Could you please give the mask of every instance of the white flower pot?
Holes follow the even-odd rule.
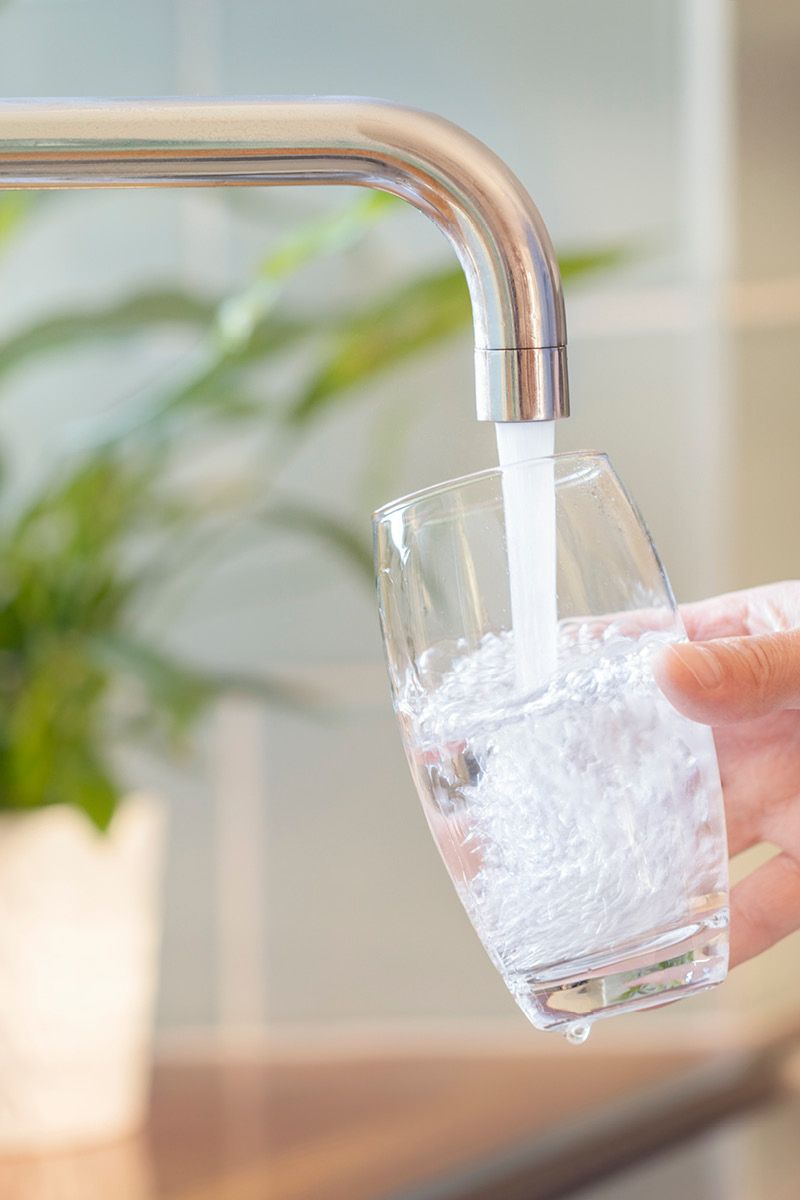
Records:
[[[66,807],[0,815],[0,1153],[35,1151],[99,1142],[122,1135],[140,1125],[146,1110],[160,926],[160,882],[165,823],[162,807],[152,798],[136,794],[123,801],[106,835],[97,832],[83,814]]]

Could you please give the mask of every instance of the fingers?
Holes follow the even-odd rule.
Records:
[[[788,814],[793,813],[800,783],[800,729],[797,712],[785,711],[764,721],[718,726],[714,733],[725,804],[729,851],[734,856],[761,841],[770,841],[786,849],[796,849],[800,857],[800,825],[790,833],[796,840],[788,844],[784,836]]]
[[[703,641],[718,638],[759,635],[789,630],[800,625],[800,581],[785,581],[756,588],[730,593],[682,606],[680,610],[690,641]]]
[[[730,852],[732,856],[763,840],[794,849],[800,841],[800,824],[793,820],[800,754],[797,715],[792,709],[800,709],[800,582],[789,582],[714,598],[680,609],[692,644],[673,645],[654,663],[658,682],[675,707],[692,719],[714,726],[724,790]],[[731,966],[748,960],[800,928],[800,866],[797,858],[784,850],[736,886],[731,895]]]
[[[734,887],[731,896],[731,968],[759,954],[800,927],[800,868],[795,860],[785,853],[781,853],[761,866]]]
[[[800,629],[788,632],[752,637],[736,637],[698,644],[679,644],[668,647],[653,666],[659,685],[677,709],[693,720],[712,725],[720,725],[763,717],[783,709],[800,707]]]
[[[748,805],[740,805],[730,799],[729,795],[723,791],[727,843],[729,857],[733,858],[758,844],[762,841],[757,822],[753,817]]]

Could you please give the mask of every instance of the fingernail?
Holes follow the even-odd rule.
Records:
[[[717,655],[713,650],[700,646],[682,645],[673,647],[673,653],[679,657],[683,665],[695,679],[701,688],[705,690],[714,690],[723,682],[724,674]]]

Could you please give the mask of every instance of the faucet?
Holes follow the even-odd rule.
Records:
[[[222,100],[49,100],[27,99],[0,101],[0,188],[35,189],[249,185],[358,185],[390,192],[425,213],[450,240],[466,276],[473,310],[477,419],[496,422],[552,420],[569,414],[564,304],[555,253],[540,214],[518,179],[485,145],[454,124],[429,113],[377,100],[343,97]]]

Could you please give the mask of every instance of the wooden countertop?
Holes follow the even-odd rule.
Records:
[[[100,1150],[0,1163],[0,1196],[5,1200],[407,1200],[538,1200],[558,1194],[764,1096],[778,1087],[776,1065],[795,1031],[774,1030],[768,1039],[715,1039],[711,1045],[674,1038],[658,1047],[627,1045],[574,1048],[537,1035],[465,1044],[375,1044],[261,1049],[222,1057],[184,1054],[161,1061],[156,1068],[152,1115],[148,1128],[138,1137]]]

